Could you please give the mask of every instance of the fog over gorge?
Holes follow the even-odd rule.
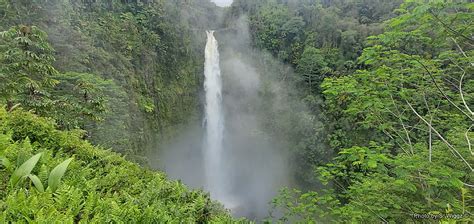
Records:
[[[199,224],[242,223],[302,223],[474,223],[474,1],[422,0],[0,0],[0,180],[0,223],[195,223]]]
[[[220,72],[221,82],[217,88],[222,89],[220,102],[208,102],[203,99],[203,104],[207,111],[210,106],[220,103],[222,108],[222,115],[217,115],[221,109],[203,115],[203,123],[199,124],[195,123],[175,139],[169,141],[169,145],[162,146],[162,153],[155,157],[160,167],[173,178],[181,180],[188,185],[210,191],[211,197],[219,201],[237,217],[245,217],[258,220],[268,217],[271,206],[270,202],[277,194],[279,189],[292,186],[292,171],[290,157],[287,148],[288,142],[271,133],[263,127],[266,114],[281,111],[291,112],[280,105],[279,99],[287,97],[277,82],[275,76],[271,74],[261,75],[262,69],[257,69],[258,63],[252,63],[253,59],[264,56],[250,48],[248,26],[245,18],[240,18],[232,31],[218,31],[214,33],[218,42],[219,58],[218,65],[208,65],[212,67],[219,66],[218,70],[209,72]],[[213,134],[221,128],[208,129],[209,125],[213,118],[207,116],[222,116],[222,128],[222,144],[209,146],[207,134]],[[272,86],[268,91],[272,92],[277,97],[269,98],[263,96],[264,85]],[[215,88],[216,82],[211,80],[211,84],[207,84],[205,96],[208,88]],[[275,59],[270,59],[284,71],[286,66],[278,64]],[[211,152],[206,151],[208,146],[214,148]],[[212,59],[212,55],[206,56],[206,60]],[[209,140],[220,142],[219,139],[212,138]],[[186,163],[179,162],[185,158]]]

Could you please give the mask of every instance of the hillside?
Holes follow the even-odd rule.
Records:
[[[42,40],[50,45],[47,53],[50,58],[46,63],[56,69],[51,73],[70,74],[53,78],[62,81],[71,74],[89,74],[67,79],[71,85],[61,85],[62,93],[72,93],[75,81],[87,83],[86,87],[77,90],[77,96],[83,91],[90,91],[90,101],[96,104],[75,112],[89,115],[76,120],[80,115],[57,114],[53,115],[64,130],[79,128],[88,131],[88,140],[106,147],[113,147],[115,151],[127,154],[139,162],[146,163],[143,158],[144,152],[152,150],[162,140],[174,135],[181,125],[199,117],[199,94],[202,89],[203,51],[205,40],[205,28],[214,27],[219,13],[218,8],[207,0],[147,1],[121,1],[109,0],[87,1],[54,0],[26,1],[0,0],[0,30],[5,31],[15,26],[35,27],[43,32]],[[56,106],[56,99],[48,103],[43,99],[29,106],[23,102],[23,106],[27,109]],[[50,114],[50,110],[41,112],[42,115]],[[63,105],[61,110],[72,110]],[[50,93],[54,96],[59,93]]]
[[[42,118],[21,110],[7,112],[2,108],[0,112],[0,152],[1,166],[0,177],[2,181],[0,188],[0,222],[5,223],[17,222],[24,223],[33,221],[39,223],[107,223],[111,222],[140,223],[212,223],[233,222],[228,214],[219,204],[212,202],[207,194],[201,191],[191,191],[180,183],[167,180],[165,174],[148,170],[126,160],[121,156],[110,151],[95,147],[82,139],[84,131],[58,131],[54,122],[49,119]],[[68,158],[73,158],[58,188],[54,193],[49,187],[43,192],[39,191],[30,179],[23,179],[14,187],[9,180],[14,170],[37,153],[43,153],[39,161],[31,173],[38,177],[40,181],[46,185],[49,175],[54,167]]]

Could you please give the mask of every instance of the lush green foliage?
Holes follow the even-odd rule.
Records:
[[[286,190],[274,203],[286,212],[284,219],[293,218],[307,222],[321,221],[354,222],[418,222],[416,214],[430,214],[443,221],[471,221],[474,204],[472,191],[473,175],[472,139],[474,135],[472,129],[473,115],[471,107],[474,99],[472,32],[473,4],[469,3],[406,1],[398,11],[401,15],[389,21],[386,32],[369,38],[369,47],[365,48],[358,62],[361,69],[347,76],[326,78],[322,85],[328,113],[332,114],[336,122],[334,131],[330,134],[331,146],[338,150],[338,156],[328,165],[318,168],[317,173],[322,182],[331,186],[320,192],[305,192]]]
[[[53,68],[52,64],[54,60],[53,54],[53,50],[46,40],[46,34],[35,27],[20,26],[22,27],[13,27],[6,31],[0,33],[0,61],[1,69],[0,74],[1,80],[0,97],[7,102],[9,109],[17,102],[29,106],[33,106],[40,107],[46,103],[44,96],[48,94],[45,90],[46,87],[52,87],[57,83],[52,77],[58,72]]]
[[[275,56],[286,62],[297,65],[307,47],[319,48],[325,56],[329,58],[333,69],[351,65],[348,61],[355,60],[360,54],[364,45],[364,41],[367,36],[381,31],[381,23],[392,16],[392,12],[402,1],[346,0],[327,1],[317,0],[298,0],[290,1],[268,0],[260,1],[236,0],[229,12],[229,18],[233,19],[244,14],[249,14],[250,19],[251,33],[255,46],[268,50]],[[339,69],[333,73],[343,71]]]
[[[239,18],[245,15],[250,27],[251,44],[259,50],[243,52],[262,75],[259,107],[261,122],[271,136],[280,139],[293,157],[297,183],[307,188],[325,187],[310,191],[284,189],[274,203],[275,209],[283,213],[281,221],[308,223],[320,222],[357,223],[398,222],[405,223],[418,222],[416,214],[444,215],[441,222],[454,222],[445,215],[456,215],[459,222],[471,222],[474,205],[473,151],[474,58],[473,37],[474,4],[467,1],[376,0],[237,0],[227,11],[225,26],[238,26]],[[140,223],[179,222],[183,223],[232,222],[228,214],[203,193],[189,191],[179,183],[167,181],[162,174],[145,170],[113,153],[92,146],[83,139],[135,156],[153,147],[197,114],[202,68],[204,36],[200,25],[216,26],[220,13],[207,0],[143,1],[100,0],[95,1],[47,0],[32,1],[0,0],[0,30],[7,30],[0,33],[0,104],[5,104],[7,109],[0,109],[0,179],[0,222],[123,222]]]
[[[299,183],[305,185],[309,184],[313,186],[319,182],[315,180],[313,170],[318,166],[323,165],[327,162],[331,154],[339,150],[334,146],[342,144],[339,139],[332,136],[342,135],[340,127],[353,126],[351,122],[339,123],[336,119],[339,115],[333,111],[329,112],[323,102],[321,84],[325,77],[336,77],[352,73],[357,67],[357,58],[361,55],[366,37],[382,32],[383,21],[395,15],[391,12],[400,5],[401,1],[380,1],[362,0],[340,1],[315,1],[297,0],[289,1],[269,0],[259,1],[237,0],[227,12],[226,24],[230,26],[236,26],[234,21],[241,16],[247,18],[250,28],[251,41],[254,47],[267,52],[281,61],[290,65],[296,74],[292,75],[291,69],[282,69],[282,66],[274,65],[273,59],[266,54],[258,53],[253,60],[258,62],[259,74],[273,74],[285,89],[300,89],[287,94],[286,102],[281,102],[287,110],[282,109],[273,115],[274,105],[267,105],[279,101],[278,94],[272,93],[272,84],[264,85],[262,91],[267,99],[263,104],[268,106],[265,112],[265,121],[270,132],[275,132],[279,139],[284,139],[290,143],[287,147],[293,156],[296,172],[295,176]],[[268,82],[269,77],[262,77],[263,82]],[[353,136],[354,141],[360,136]],[[301,104],[307,105],[304,109]]]
[[[11,165],[0,165],[0,179],[5,180],[12,179],[12,185],[8,185],[8,181],[2,181],[0,188],[0,219],[2,223],[17,222],[32,222],[49,223],[60,222],[99,223],[116,222],[139,223],[199,223],[208,222],[213,223],[232,222],[228,214],[216,204],[210,201],[209,197],[202,192],[189,191],[181,183],[167,181],[164,175],[141,168],[137,165],[127,161],[117,154],[95,147],[82,139],[83,131],[59,131],[51,120],[38,117],[30,113],[17,109],[9,113],[4,109],[0,109],[0,154],[2,161],[9,160]],[[45,190],[38,188],[38,183],[47,183],[49,187]],[[28,176],[30,178],[18,183],[20,177]]]
[[[192,31],[190,27],[196,28],[210,20],[198,10],[215,10],[214,6],[206,1],[71,1],[65,0],[43,1],[24,1],[0,0],[0,30],[7,30],[0,33],[0,138],[0,176],[3,181],[0,187],[0,222],[79,223],[212,223],[235,222],[223,208],[210,200],[208,195],[200,191],[189,191],[181,183],[168,181],[163,174],[146,170],[114,153],[92,146],[86,139],[121,152],[137,155],[156,145],[157,140],[172,134],[175,125],[183,124],[195,115],[203,61],[200,38],[195,43],[190,36],[204,31]]]
[[[43,153],[38,153],[26,161],[14,171],[10,178],[9,182],[11,187],[17,187],[23,180],[30,179],[35,187],[39,192],[44,192],[44,186],[40,179],[35,175],[31,173],[41,157]],[[64,175],[69,164],[72,160],[72,157],[60,164],[52,170],[49,176],[48,181],[48,188],[50,188],[53,193],[56,191],[60,183],[61,179]],[[4,164],[5,169],[11,169],[10,164]]]
[[[96,76],[88,74],[69,73],[61,74],[52,66],[54,59],[53,50],[46,40],[46,34],[36,27],[16,26],[2,33],[1,41],[2,57],[0,64],[2,68],[2,92],[0,99],[7,103],[8,109],[20,105],[28,109],[32,109],[38,114],[55,118],[63,129],[85,128],[85,124],[102,120],[106,105],[103,93],[106,88],[112,89],[116,85],[112,82],[108,82]]]
[[[0,69],[8,69],[20,74],[34,71],[35,75],[25,82],[33,83],[37,89],[30,107],[23,103],[24,108],[33,109],[40,114],[55,118],[63,129],[81,128],[87,130],[89,139],[93,142],[127,154],[137,155],[156,146],[158,141],[175,133],[176,127],[197,116],[198,101],[203,63],[202,49],[204,42],[204,30],[199,30],[203,25],[216,23],[217,10],[210,2],[201,0],[153,1],[130,1],[108,0],[91,1],[49,0],[30,1],[0,0],[0,30],[9,30],[7,37],[15,41],[9,41],[2,49],[9,52],[6,56],[10,55],[27,58],[16,58],[12,66],[20,60],[29,65],[20,69],[4,66]],[[30,100],[32,94],[26,91],[28,83],[19,83],[9,76],[22,77],[9,72],[6,79],[17,84],[15,88],[3,89],[16,96],[7,96],[2,92],[2,98],[21,98],[17,92],[22,91],[24,98]],[[29,50],[35,55],[21,54],[24,49],[19,45],[21,41],[33,42],[31,48],[36,47],[42,51]],[[53,90],[44,90],[45,77],[59,85]],[[20,35],[17,28],[21,24],[32,31],[26,36]],[[0,70],[0,79],[6,73]],[[49,99],[56,96],[60,99]],[[52,105],[58,107],[51,110]]]

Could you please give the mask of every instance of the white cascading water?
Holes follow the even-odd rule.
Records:
[[[233,46],[218,46],[214,31],[207,31],[207,43],[205,49],[204,79],[205,99],[205,105],[202,125],[190,125],[189,130],[185,130],[176,141],[172,142],[159,158],[163,163],[166,172],[172,177],[183,181],[194,188],[203,188],[210,193],[212,199],[220,202],[237,217],[246,217],[250,219],[262,219],[266,217],[270,208],[269,203],[281,187],[289,186],[290,169],[286,167],[286,154],[282,153],[283,148],[278,145],[281,141],[269,137],[259,125],[259,106],[255,104],[264,99],[259,96],[259,88],[260,77],[254,65],[244,61],[234,54]],[[222,33],[223,40],[230,38],[238,42],[242,37],[227,33]],[[223,49],[227,54],[219,55],[219,49]]]
[[[227,195],[225,191],[226,187],[225,177],[223,173],[224,169],[222,165],[223,135],[224,131],[224,124],[222,106],[222,84],[220,67],[219,62],[219,58],[218,43],[214,36],[214,31],[207,31],[207,42],[205,50],[205,81],[204,86],[206,95],[205,116],[206,138],[205,138],[203,154],[204,154],[204,162],[206,182],[206,189],[211,192],[211,196],[215,199],[223,201]]]

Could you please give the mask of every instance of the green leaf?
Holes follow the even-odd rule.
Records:
[[[0,165],[8,169],[9,169],[9,168],[11,165],[10,161],[5,157],[1,156],[0,157]]]
[[[61,179],[65,173],[69,165],[73,158],[69,158],[71,159],[68,159],[57,166],[52,170],[48,179],[48,188],[49,188],[53,191],[51,192],[55,192],[59,186]]]
[[[44,187],[39,178],[35,175],[30,174],[29,176],[28,174],[28,177],[33,183],[36,189],[40,192],[44,192]]]
[[[36,165],[42,155],[42,153],[39,153],[35,155],[22,164],[20,167],[15,170],[10,179],[10,183],[13,185],[11,186],[15,186],[22,177],[27,176],[29,175]]]
[[[405,185],[406,181],[399,179],[398,179],[394,181],[394,184],[397,186],[401,186]]]
[[[453,178],[449,180],[450,184],[456,188],[462,188],[463,186],[463,182],[456,178]]]
[[[376,168],[377,168],[377,161],[375,160],[369,160],[368,163],[368,167],[373,169]]]

